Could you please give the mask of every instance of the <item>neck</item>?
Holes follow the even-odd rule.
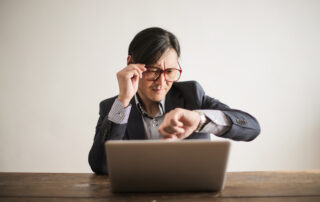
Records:
[[[159,111],[159,102],[151,101],[138,94],[140,98],[140,101],[144,109],[147,113],[149,116],[154,117]]]
[[[155,105],[151,106],[146,106],[145,109],[149,116],[150,115],[151,117],[155,117],[155,115],[159,112],[159,108],[158,103],[155,107]]]

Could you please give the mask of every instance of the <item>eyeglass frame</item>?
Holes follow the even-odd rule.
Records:
[[[182,73],[182,69],[179,62],[178,61],[178,65],[180,69],[174,68],[170,68],[162,70],[161,68],[150,65],[147,65],[145,66],[147,69],[152,67],[153,68],[157,68],[160,73],[157,77],[158,78],[152,79],[145,79],[149,81],[154,81],[158,80],[161,76],[162,72],[164,75],[164,77],[167,82],[177,82],[180,78]],[[178,78],[174,81],[168,81],[166,78],[166,70],[168,70],[169,69],[174,69],[179,71],[180,73]]]

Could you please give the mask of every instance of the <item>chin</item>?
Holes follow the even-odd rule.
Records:
[[[150,96],[150,100],[154,101],[155,102],[159,102],[164,99],[165,95],[155,95],[151,97]]]
[[[156,96],[158,97],[153,97],[151,100],[155,102],[160,102],[164,97],[165,96],[160,97]]]

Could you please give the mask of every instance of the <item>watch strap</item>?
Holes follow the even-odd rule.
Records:
[[[196,110],[194,110],[200,114],[200,121],[198,126],[196,130],[194,131],[196,132],[200,132],[202,130],[206,123],[206,119],[207,120],[205,115],[202,111]]]

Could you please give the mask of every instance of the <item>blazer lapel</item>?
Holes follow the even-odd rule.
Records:
[[[136,104],[134,97],[131,101],[132,108],[130,113],[127,128],[127,132],[129,139],[146,139],[145,133],[144,126],[141,115],[136,105]]]
[[[175,87],[176,86],[172,86],[172,87],[166,96],[165,105],[165,112],[167,113],[172,110],[176,108],[184,108],[184,101],[183,97],[180,92],[181,91],[175,90],[175,91],[171,89]]]

